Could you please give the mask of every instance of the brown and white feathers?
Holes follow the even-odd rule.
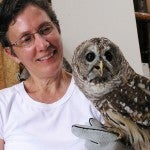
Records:
[[[150,80],[138,74],[134,71],[126,60],[118,46],[108,39],[103,37],[101,38],[94,38],[85,41],[80,44],[75,50],[72,62],[72,66],[73,74],[76,84],[89,100],[91,100],[95,106],[102,114],[105,120],[105,128],[111,132],[118,134],[118,139],[123,139],[126,143],[128,142],[137,150],[146,150],[150,149]]]

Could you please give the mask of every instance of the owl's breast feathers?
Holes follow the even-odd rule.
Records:
[[[149,80],[146,78],[135,74],[134,78],[131,79],[126,83],[115,88],[111,92],[106,94],[102,99],[104,100],[104,104],[102,105],[101,105],[106,112],[111,106],[116,112],[118,112],[124,116],[124,117],[128,117],[137,124],[143,127],[144,128],[150,127],[150,80]],[[98,108],[101,109],[103,108]]]

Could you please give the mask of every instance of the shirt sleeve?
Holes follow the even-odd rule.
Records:
[[[6,107],[4,101],[2,97],[3,97],[1,93],[0,94],[0,139],[4,139],[4,129],[3,131],[4,127],[4,123],[5,109]]]
[[[3,139],[3,122],[2,119],[3,121],[2,117],[1,106],[0,107],[0,139]]]

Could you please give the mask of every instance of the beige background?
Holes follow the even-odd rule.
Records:
[[[99,37],[103,36],[108,38],[117,44],[122,50],[125,56],[131,65],[137,73],[143,74],[139,47],[135,17],[133,4],[133,0],[52,0],[52,4],[60,21],[62,32],[62,37],[64,45],[65,55],[70,62],[75,48],[83,41],[90,38],[95,37]]]
[[[18,64],[15,63],[7,57],[3,49],[0,46],[0,89],[11,86],[18,82],[17,77],[18,68]]]

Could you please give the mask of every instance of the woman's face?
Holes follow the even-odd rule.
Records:
[[[14,43],[19,40],[17,39],[21,39],[22,43],[27,43],[28,39],[30,42],[30,36],[33,32],[34,38],[35,39],[33,43],[25,46],[21,45],[13,45],[13,49],[16,56],[12,55],[11,56],[10,50],[6,49],[6,51],[9,55],[15,62],[24,64],[24,65],[28,70],[32,76],[41,77],[39,78],[54,76],[60,69],[62,61],[63,49],[61,37],[56,27],[52,22],[46,13],[46,12],[33,5],[30,5],[25,8],[25,10],[18,15],[15,21],[15,23],[11,23],[8,30],[7,35],[11,43]],[[47,27],[51,29],[49,34],[49,31],[47,35]],[[18,43],[20,43],[20,40],[19,41]]]

